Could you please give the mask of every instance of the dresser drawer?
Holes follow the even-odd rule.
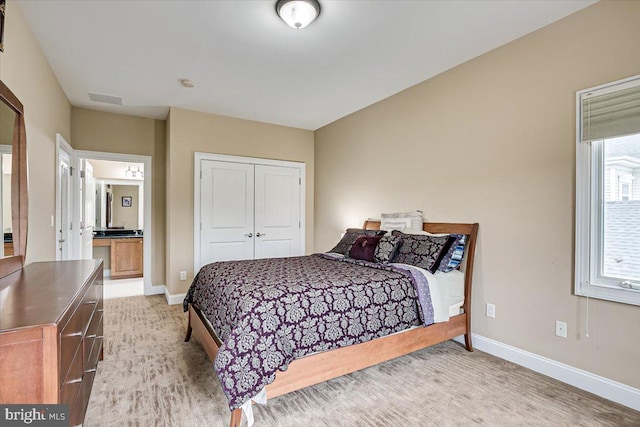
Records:
[[[83,341],[83,351],[84,355],[83,358],[85,370],[95,368],[95,364],[90,364],[92,353],[96,350],[92,349],[97,346],[96,341],[99,345],[102,341],[102,323],[103,319],[102,312],[95,312],[85,338]]]
[[[93,313],[96,309],[100,299],[101,299],[101,293],[98,293],[99,287],[92,284],[88,289],[82,300],[81,304],[85,306],[90,306],[90,313]],[[87,317],[87,325],[89,319]]]
[[[70,405],[69,410],[69,427],[79,427],[83,425],[86,408],[83,408],[83,404],[82,393],[80,392],[77,397],[73,405]]]
[[[99,282],[99,284],[94,285],[96,289],[97,297],[98,295],[98,300],[96,308],[97,311],[103,311],[103,288],[102,281]]]
[[[62,329],[59,335],[60,372],[59,372],[61,383],[66,377],[75,355],[81,344],[84,331],[87,325],[86,312],[87,308],[81,304],[72,315],[67,323]]]
[[[86,325],[77,309],[76,311],[61,331],[59,339],[60,341],[60,380],[61,384],[66,377],[74,357],[78,351],[82,342],[82,333]]]
[[[94,373],[97,369],[98,362],[103,342],[103,338],[97,338],[93,340],[92,346],[87,357],[86,363],[84,366],[84,370],[85,374],[88,373]]]
[[[84,372],[83,367],[83,355],[81,349],[78,349],[73,358],[67,375],[62,383],[60,394],[60,403],[70,405],[75,401],[82,384],[81,385]]]
[[[82,386],[74,405],[71,407],[70,422],[70,426],[79,426],[83,424],[84,418],[90,397],[92,385],[95,377],[95,371],[93,372],[85,373],[82,382]]]
[[[92,338],[101,337],[103,334],[103,311],[96,311],[93,315],[90,323],[87,329],[86,336],[88,338]]]

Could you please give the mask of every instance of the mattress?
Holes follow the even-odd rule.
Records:
[[[420,269],[423,274],[427,277],[431,294],[431,298],[434,311],[434,323],[447,322],[451,316],[455,316],[461,314],[464,301],[464,273],[458,270],[454,270],[450,272],[437,272],[433,274],[424,269]]]

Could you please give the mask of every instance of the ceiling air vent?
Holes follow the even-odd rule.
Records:
[[[122,97],[102,94],[94,93],[89,92],[89,97],[91,101],[97,102],[115,105],[122,105],[123,103]]]

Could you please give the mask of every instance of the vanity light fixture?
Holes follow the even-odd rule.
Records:
[[[125,172],[125,176],[127,177],[136,178],[138,177],[143,178],[144,176],[144,172],[140,170],[140,168],[138,165],[137,171],[131,169],[130,164]]]
[[[293,28],[298,29],[304,28],[314,21],[319,16],[321,9],[319,2],[316,0],[278,0],[276,4],[276,11],[279,17],[286,23]]]

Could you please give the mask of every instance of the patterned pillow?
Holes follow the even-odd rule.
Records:
[[[419,230],[423,230],[423,216],[422,211],[416,210],[417,211],[402,213],[391,213],[387,214],[383,213],[381,215],[381,224],[380,229],[388,231],[410,229]]]
[[[370,262],[374,262],[374,253],[379,242],[383,237],[381,236],[362,236],[358,237],[351,247],[349,251],[349,257],[355,259],[368,261]]]
[[[398,251],[393,259],[393,262],[402,263],[422,268],[434,273],[437,269],[442,259],[446,254],[452,244],[455,242],[456,238],[452,236],[446,236],[410,235],[395,230],[392,235],[401,237],[402,243]]]
[[[368,230],[353,228],[348,228],[342,238],[334,248],[329,251],[330,252],[338,253],[347,256],[351,248],[351,247],[358,237],[363,236],[381,236],[386,232],[382,230]]]
[[[386,235],[381,238],[375,250],[374,255],[374,261],[376,262],[385,264],[390,262],[393,258],[399,248],[401,244],[402,240],[399,236],[388,236]]]
[[[452,234],[456,239],[447,252],[440,263],[438,270],[444,272],[448,272],[458,268],[461,263],[464,253],[466,241],[466,235],[460,234]]]

